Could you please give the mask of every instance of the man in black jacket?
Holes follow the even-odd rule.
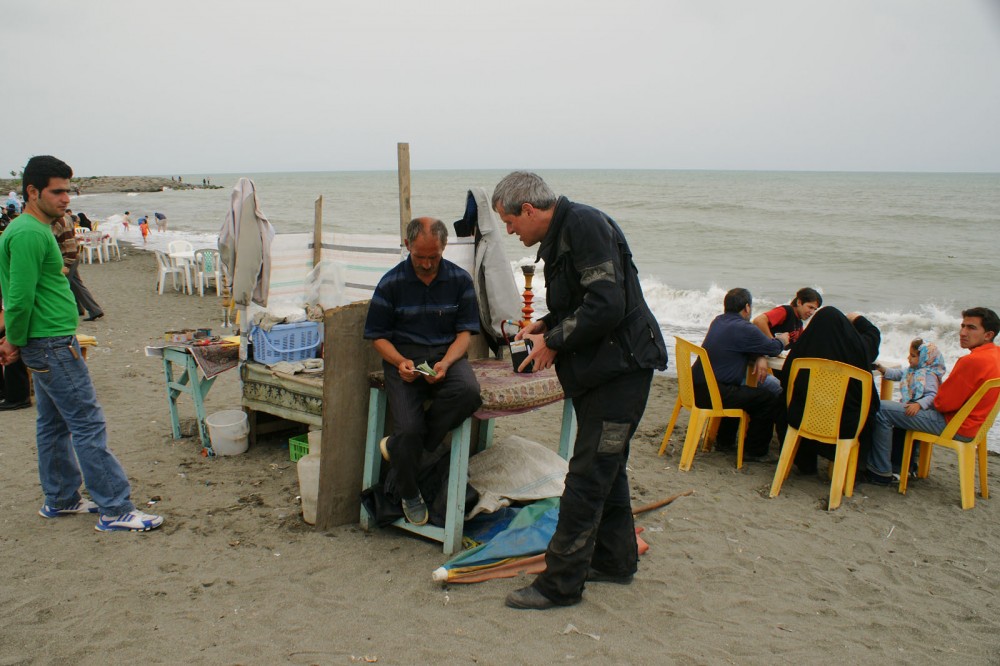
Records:
[[[654,369],[666,369],[667,354],[658,323],[645,302],[627,242],[619,226],[601,211],[556,196],[539,175],[517,171],[503,178],[493,193],[492,204],[510,233],[516,233],[526,247],[541,243],[537,258],[543,260],[548,314],[519,332],[517,338],[530,340],[533,348],[521,368],[532,362],[537,371],[554,365],[566,396],[572,399],[579,427],[560,505],[559,523],[545,555],[546,569],[531,585],[510,593],[505,603],[512,608],[542,609],[579,603],[586,581],[630,583],[637,568],[637,550],[626,469],[630,441],[643,414]]]

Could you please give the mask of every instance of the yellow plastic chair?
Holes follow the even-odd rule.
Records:
[[[855,480],[859,447],[858,436],[868,416],[873,385],[872,376],[870,372],[836,361],[814,358],[798,358],[793,361],[787,386],[793,387],[798,373],[803,370],[809,370],[806,401],[801,423],[798,429],[788,425],[769,497],[776,497],[789,474],[801,437],[836,445],[828,509],[833,510],[840,506],[843,495],[852,496]],[[849,383],[852,379],[860,382],[862,387],[860,416],[857,429],[852,437],[843,439],[839,438],[841,417]],[[789,403],[793,392],[787,391]]]
[[[914,441],[925,442],[920,448],[917,474],[918,478],[927,478],[929,471],[933,446],[942,446],[955,450],[958,456],[959,475],[962,510],[974,508],[975,472],[975,464],[978,457],[980,493],[984,499],[989,499],[987,480],[987,450],[986,435],[993,425],[1000,407],[1000,398],[996,402],[970,443],[955,439],[957,431],[974,408],[992,391],[1000,389],[1000,378],[986,381],[962,407],[949,422],[940,435],[911,430],[906,433],[901,470],[909,471]],[[907,488],[908,474],[900,473],[899,493],[905,494]]]
[[[706,350],[682,338],[675,336],[675,359],[678,377],[678,397],[659,451],[661,457],[664,453],[682,407],[689,410],[690,416],[687,433],[680,457],[679,470],[688,471],[691,467],[698,443],[704,436],[709,426],[714,419],[722,417],[736,417],[740,419],[737,443],[737,469],[742,467],[745,436],[749,421],[748,413],[738,408],[724,408],[716,379]],[[695,400],[691,354],[697,356],[703,368],[712,406],[708,408],[696,407]],[[704,450],[710,449],[709,438],[705,437]]]

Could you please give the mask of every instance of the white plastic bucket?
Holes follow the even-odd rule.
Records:
[[[320,470],[320,456],[319,452],[304,455],[297,463],[297,469],[299,481],[299,492],[302,506],[303,518],[306,524],[315,525],[317,506]]]
[[[211,443],[213,449],[217,455],[236,455],[244,453],[248,447],[249,426],[247,416],[242,410],[224,410],[208,416],[205,421],[208,428]]]

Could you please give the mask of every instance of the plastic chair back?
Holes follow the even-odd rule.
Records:
[[[992,427],[1000,410],[1000,378],[994,378],[983,383],[951,419],[945,429],[939,434],[916,431],[907,431],[903,449],[902,469],[909,472],[914,442],[925,442],[921,445],[917,474],[918,478],[926,478],[929,473],[932,449],[936,445],[955,450],[958,455],[961,502],[963,510],[973,508],[975,504],[975,462],[978,457],[981,496],[988,499],[986,435]],[[972,439],[968,442],[956,439],[958,431],[973,410],[985,399],[994,399],[994,404]],[[905,495],[908,485],[908,474],[901,474],[898,491]]]
[[[799,428],[800,436],[828,443],[835,443],[840,439],[856,439],[866,421],[870,407],[872,387],[872,377],[870,372],[837,361],[815,358],[798,358],[793,361],[787,386],[794,387],[799,371],[809,370],[805,408]],[[862,387],[861,410],[857,428],[852,437],[840,438],[840,423],[849,382],[853,379],[859,381]],[[794,391],[788,391],[789,405]]]
[[[983,383],[952,418],[939,436],[940,440],[954,440],[959,429],[972,411],[992,392],[994,401],[994,405],[974,437],[973,441],[983,438],[993,425],[1000,407],[1000,378],[996,378]]]
[[[191,242],[184,240],[176,240],[169,242],[168,247],[169,254],[181,252],[193,252],[193,246]]]
[[[701,364],[710,398],[712,410],[723,410],[721,395],[707,351],[703,348],[679,337],[675,337],[679,393],[682,397],[682,403],[685,407],[694,406],[695,402],[694,397],[693,364],[690,359],[691,355],[695,355]]]
[[[830,485],[829,511],[839,507],[843,495],[852,496],[859,448],[858,436],[868,417],[873,387],[871,372],[836,361],[816,358],[799,358],[794,360],[789,371],[788,387],[794,387],[786,393],[790,404],[793,395],[796,380],[801,370],[809,371],[803,415],[799,427],[788,426],[769,496],[776,497],[789,474],[800,440],[806,438],[835,445],[836,450]],[[861,403],[857,427],[851,437],[840,437],[841,419],[849,385],[853,379],[861,383]]]
[[[737,439],[737,469],[742,467],[744,440],[749,421],[747,414],[739,408],[723,408],[721,394],[706,350],[682,338],[675,336],[675,360],[678,377],[678,397],[658,454],[663,456],[682,407],[688,409],[691,415],[688,426],[688,430],[678,466],[683,472],[690,469],[698,442],[714,420],[720,417],[733,417],[741,419]],[[711,407],[699,408],[695,403],[692,356],[696,356],[701,363],[710,397]],[[710,438],[706,438],[706,450]]]

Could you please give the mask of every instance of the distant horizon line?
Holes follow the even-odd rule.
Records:
[[[891,174],[908,175],[1000,175],[1000,171],[940,171],[930,170],[910,171],[888,170],[849,170],[839,169],[831,170],[809,169],[718,169],[696,168],[605,168],[553,167],[529,169],[540,173],[558,171],[583,172],[637,172],[718,173],[763,173],[800,174],[874,174],[887,175]],[[396,173],[397,169],[327,169],[244,171],[228,171],[173,173],[141,173],[85,175],[74,174],[74,178],[113,177],[151,177],[172,178],[177,176],[205,178],[215,176],[289,174],[352,173]],[[416,173],[465,172],[476,171],[509,172],[517,169],[489,167],[478,167],[474,168],[448,168],[410,169],[411,174]]]

